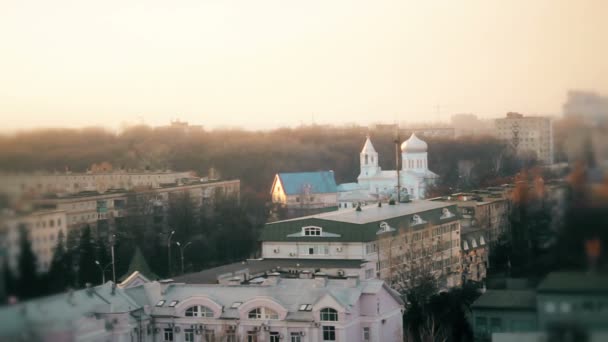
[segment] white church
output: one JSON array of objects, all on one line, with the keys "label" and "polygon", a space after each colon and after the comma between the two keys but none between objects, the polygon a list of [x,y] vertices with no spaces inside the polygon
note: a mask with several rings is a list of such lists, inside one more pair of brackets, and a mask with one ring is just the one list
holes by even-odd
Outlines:
[{"label": "white church", "polygon": [[[338,200],[340,209],[355,207],[360,203],[364,205],[392,198],[396,199],[396,193],[398,185],[403,198],[405,194],[410,199],[424,199],[427,186],[434,183],[439,176],[428,169],[427,143],[420,139],[413,133],[409,138],[401,144],[401,170],[382,170],[379,165],[379,157],[368,135],[360,155],[360,173],[357,179],[357,183],[347,183],[338,185]],[[399,176],[399,183],[396,181]]]}]

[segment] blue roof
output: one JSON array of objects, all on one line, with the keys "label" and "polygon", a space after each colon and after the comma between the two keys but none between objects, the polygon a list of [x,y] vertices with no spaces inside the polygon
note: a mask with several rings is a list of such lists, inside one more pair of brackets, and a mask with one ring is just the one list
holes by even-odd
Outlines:
[{"label": "blue roof", "polygon": [[320,171],[316,172],[308,172],[286,173],[279,173],[278,175],[284,188],[285,193],[288,195],[302,194],[308,186],[309,188],[310,186],[309,193],[332,193],[337,192],[337,188],[333,171]]}]

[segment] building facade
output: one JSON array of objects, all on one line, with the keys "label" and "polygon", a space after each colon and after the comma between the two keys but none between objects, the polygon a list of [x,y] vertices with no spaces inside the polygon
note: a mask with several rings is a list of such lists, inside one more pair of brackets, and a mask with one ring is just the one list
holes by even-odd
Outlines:
[{"label": "building facade", "polygon": [[337,211],[267,224],[262,233],[262,258],[267,259],[310,259],[363,260],[361,272],[368,279],[377,277],[389,281],[406,281],[417,272],[425,272],[432,273],[442,280],[442,285],[450,287],[460,284],[459,266],[460,240],[460,226],[455,205],[422,200],[392,205],[372,206]]},{"label": "building facade", "polygon": [[37,272],[43,273],[49,270],[57,242],[57,238],[60,232],[66,236],[67,230],[67,216],[65,211],[57,210],[48,210],[46,211],[40,211],[23,214],[5,214],[0,220],[0,246],[4,251],[8,266],[12,272],[18,273],[18,261],[21,254],[21,247],[20,243],[21,229],[27,229],[32,251],[36,257],[37,265]]},{"label": "building facade", "polygon": [[4,174],[0,177],[0,192],[7,194],[11,199],[24,199],[38,198],[47,194],[68,195],[84,192],[93,192],[104,193],[110,190],[117,190],[127,191],[137,189],[149,189],[159,188],[166,184],[183,184],[192,181],[202,181],[191,171],[176,172],[170,171],[142,171],[138,172],[122,171],[110,171],[102,170],[98,172],[77,173],[67,172],[62,173]]},{"label": "building facade", "polygon": [[336,184],[333,171],[319,171],[315,172],[276,173],[271,189],[271,194],[272,202],[277,208],[277,210],[286,210],[286,217],[295,217],[330,210],[336,209],[338,204],[337,196],[338,196]]},{"label": "building facade", "polygon": [[553,126],[552,119],[548,117],[526,117],[518,113],[507,113],[506,118],[495,119],[496,131],[497,137],[509,143],[519,156],[526,157],[534,157],[539,161],[546,164],[553,164],[554,160]]},{"label": "building facade", "polygon": [[156,188],[144,189],[137,191],[106,191],[105,193],[91,192],[60,196],[52,196],[31,200],[34,208],[50,210],[59,210],[65,212],[67,227],[71,229],[79,229],[88,225],[102,234],[107,233],[115,228],[119,221],[129,215],[132,210],[139,210],[135,207],[138,203],[149,208],[150,213],[154,218],[155,225],[163,226],[166,222],[166,214],[170,199],[175,196],[187,193],[189,199],[196,208],[212,208],[212,203],[219,197],[223,196],[239,198],[240,192],[240,180],[227,180],[225,181],[210,181],[204,182],[192,181],[187,184],[169,184]]},{"label": "building facade", "polygon": [[96,287],[18,304],[11,307],[0,308],[0,340],[25,341],[37,337],[44,341],[120,341],[181,342],[237,341],[306,342],[337,341],[372,342],[403,340],[402,312],[404,304],[398,294],[379,280],[361,281],[355,277],[333,281],[321,273],[310,279],[282,279],[272,274],[256,283],[242,284],[238,281],[227,285],[202,285],[178,283],[152,282],[125,288],[116,287],[110,282]]}]

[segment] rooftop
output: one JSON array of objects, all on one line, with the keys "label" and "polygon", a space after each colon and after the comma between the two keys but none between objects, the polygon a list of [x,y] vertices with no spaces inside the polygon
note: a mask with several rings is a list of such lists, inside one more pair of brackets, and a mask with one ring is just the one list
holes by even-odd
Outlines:
[{"label": "rooftop", "polygon": [[279,270],[297,269],[300,270],[314,270],[322,268],[332,268],[359,269],[362,264],[367,262],[363,260],[347,260],[325,259],[292,259],[256,259],[224,265],[197,272],[182,275],[173,278],[174,281],[192,284],[214,284],[218,282],[218,278],[244,273],[248,273],[250,277],[258,276],[270,271]]},{"label": "rooftop", "polygon": [[532,311],[536,310],[536,294],[534,290],[488,290],[478,298],[471,306],[473,310],[478,309],[517,310],[523,310]]},{"label": "rooftop", "polygon": [[552,272],[540,283],[537,289],[539,293],[583,293],[587,294],[596,293],[608,294],[608,274],[603,273],[577,272],[571,271],[573,272]]},{"label": "rooftop", "polygon": [[317,193],[333,193],[337,192],[337,188],[333,171],[317,171],[314,172],[277,173],[279,177],[283,186],[284,190],[287,195],[294,195],[301,194],[304,192],[308,192],[312,194]]},{"label": "rooftop", "polygon": [[309,218],[316,218],[330,221],[363,224],[380,221],[392,218],[416,214],[421,212],[443,208],[451,204],[436,201],[422,200],[418,200],[405,203],[397,203],[394,205],[372,206],[362,207],[361,212],[354,209],[335,211],[296,218],[288,220],[273,222],[273,224],[290,221],[296,221]]}]

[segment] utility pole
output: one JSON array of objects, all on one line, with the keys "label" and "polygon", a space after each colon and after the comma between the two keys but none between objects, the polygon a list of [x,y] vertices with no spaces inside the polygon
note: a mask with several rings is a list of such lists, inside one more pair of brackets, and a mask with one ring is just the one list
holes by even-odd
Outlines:
[{"label": "utility pole", "polygon": [[180,250],[181,262],[181,274],[184,274],[184,252],[188,246],[192,244],[192,242],[188,242],[186,245],[182,246],[181,246],[180,242],[176,242],[176,243]]},{"label": "utility pole", "polygon": [[170,278],[172,275],[171,250],[171,239],[175,232],[174,229],[170,234],[168,238],[168,274]]},{"label": "utility pole", "polygon": [[115,262],[115,255],[114,248],[116,237],[116,236],[114,233],[111,237],[111,242],[110,240],[111,246],[111,253],[112,271],[113,281],[116,285],[116,281]]},{"label": "utility pole", "polygon": [[401,189],[400,182],[399,159],[399,145],[400,141],[399,132],[399,128],[398,126],[396,127],[395,142],[394,140],[395,146],[395,157],[397,181],[397,190],[396,188],[397,194],[397,204],[400,203],[400,187]]}]

